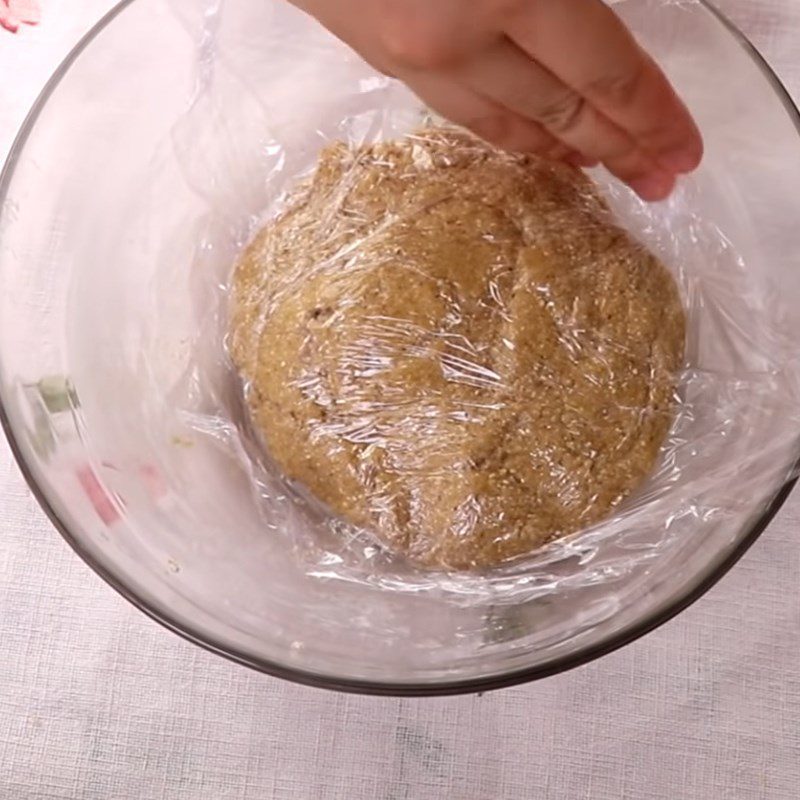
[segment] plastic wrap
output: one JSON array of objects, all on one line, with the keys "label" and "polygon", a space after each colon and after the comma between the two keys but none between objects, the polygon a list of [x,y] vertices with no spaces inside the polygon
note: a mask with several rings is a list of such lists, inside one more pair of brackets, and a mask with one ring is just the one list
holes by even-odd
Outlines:
[{"label": "plastic wrap", "polygon": [[[206,14],[185,19],[187,30],[198,43],[197,89],[192,103],[165,146],[176,161],[197,213],[179,220],[181,235],[197,242],[193,263],[171,262],[168,252],[149,292],[151,315],[142,323],[144,350],[153,353],[165,318],[180,314],[192,336],[182,338],[166,369],[154,361],[140,365],[152,390],[151,427],[173,446],[185,437],[225,453],[233,470],[247,477],[250,492],[239,499],[262,523],[264,536],[281,538],[310,579],[356,583],[391,592],[429,594],[460,604],[514,605],[577,588],[615,582],[673,550],[676,537],[703,537],[704,527],[751,512],[751,497],[766,497],[793,473],[786,460],[787,430],[776,421],[798,418],[798,377],[792,344],[776,321],[782,305],[775,286],[751,281],[745,254],[738,252],[717,219],[703,212],[694,180],[684,181],[667,203],[645,205],[601,170],[592,175],[604,200],[585,191],[585,224],[609,213],[672,272],[686,312],[686,347],[669,413],[674,415],[652,472],[611,514],[574,533],[489,570],[468,573],[419,567],[382,546],[370,530],[334,513],[285,479],[254,433],[243,400],[241,380],[226,350],[232,267],[258,230],[291,202],[286,195],[309,177],[323,148],[338,140],[352,146],[400,137],[430,122],[430,115],[403,86],[372,71],[356,57],[340,57],[322,92],[319,82],[305,81],[316,69],[310,53],[342,48],[321,30],[297,47],[282,31],[283,12],[272,10],[267,38],[263,19],[257,29],[228,5],[210,3]],[[475,354],[482,342],[451,340],[449,363],[463,386],[484,387],[496,377]],[[392,332],[371,340],[362,352],[371,356],[358,367],[368,372],[387,355],[376,343],[390,341],[400,328],[416,324],[413,316],[391,319]],[[157,180],[143,191],[142,214],[151,215],[160,188]],[[584,331],[565,320],[561,340],[579,348]],[[466,526],[475,526],[478,509],[460,501]],[[180,380],[165,380],[177,361],[182,365]],[[421,434],[418,426],[408,433],[408,446]],[[165,455],[163,467],[168,472],[175,456]],[[258,50],[270,52],[269,60],[253,55]],[[468,424],[455,415],[451,425]],[[358,259],[363,242],[351,254]]]},{"label": "plastic wrap", "polygon": [[289,196],[285,209],[258,235],[241,260],[233,279],[231,354],[245,382],[248,405],[274,463],[299,487],[418,563],[444,568],[492,566],[600,520],[646,478],[670,422],[675,374],[682,364],[685,328],[680,298],[667,270],[615,225],[598,194],[577,169],[533,157],[502,153],[455,129],[421,129],[397,140],[354,149],[337,142],[324,150],[313,177]]}]

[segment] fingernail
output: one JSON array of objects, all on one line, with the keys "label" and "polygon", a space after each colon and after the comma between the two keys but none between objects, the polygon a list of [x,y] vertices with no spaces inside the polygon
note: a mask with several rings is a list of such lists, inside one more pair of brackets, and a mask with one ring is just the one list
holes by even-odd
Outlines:
[{"label": "fingernail", "polygon": [[669,195],[674,187],[675,181],[674,177],[665,173],[656,172],[630,181],[631,188],[644,200],[650,202],[654,202],[666,199]]},{"label": "fingernail", "polygon": [[685,150],[674,150],[660,155],[658,158],[659,163],[670,171],[677,173],[687,173],[692,171],[699,165],[699,158],[690,152]]}]

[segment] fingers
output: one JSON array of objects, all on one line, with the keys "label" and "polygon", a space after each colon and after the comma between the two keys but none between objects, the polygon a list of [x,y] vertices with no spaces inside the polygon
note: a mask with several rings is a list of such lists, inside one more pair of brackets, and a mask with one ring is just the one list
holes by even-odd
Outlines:
[{"label": "fingers", "polygon": [[401,77],[425,103],[451,121],[472,131],[482,138],[506,150],[536,153],[558,159],[568,159],[573,163],[584,165],[580,154],[560,142],[541,125],[522,116],[465,86],[447,74],[421,71],[417,73],[405,73]]},{"label": "fingers", "polygon": [[373,66],[406,82],[432,109],[502,148],[540,153],[586,167],[600,161],[646,200],[662,200],[672,191],[676,175],[696,168],[702,156],[702,139],[689,113],[653,60],[643,52],[616,14],[600,0],[438,0],[292,0],[361,53]]},{"label": "fingers", "polygon": [[691,116],[655,62],[641,50],[631,34],[612,10],[601,0],[540,0],[540,2],[519,2],[507,23],[508,34],[521,49],[629,135],[633,142],[671,172],[689,172],[698,165],[702,157],[702,139]]},{"label": "fingers", "polygon": [[569,147],[592,159],[602,161],[612,173],[630,185],[646,200],[661,200],[669,194],[674,184],[673,171],[660,166],[653,157],[640,148],[631,135],[602,114],[588,101],[530,58],[508,39],[504,39],[454,70],[453,76],[482,97],[489,98],[499,106],[507,108],[519,116],[536,122]]}]

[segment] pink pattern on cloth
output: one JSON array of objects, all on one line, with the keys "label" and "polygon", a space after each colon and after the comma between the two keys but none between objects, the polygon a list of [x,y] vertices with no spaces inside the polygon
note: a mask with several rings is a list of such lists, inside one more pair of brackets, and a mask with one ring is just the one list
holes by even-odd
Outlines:
[{"label": "pink pattern on cloth", "polygon": [[12,33],[16,33],[22,24],[35,25],[39,23],[41,16],[41,9],[39,4],[39,0],[0,0],[0,27],[4,28]]},{"label": "pink pattern on cloth", "polygon": [[84,464],[74,470],[81,487],[98,515],[104,524],[110,525],[119,519],[120,515],[117,508],[90,465]]}]

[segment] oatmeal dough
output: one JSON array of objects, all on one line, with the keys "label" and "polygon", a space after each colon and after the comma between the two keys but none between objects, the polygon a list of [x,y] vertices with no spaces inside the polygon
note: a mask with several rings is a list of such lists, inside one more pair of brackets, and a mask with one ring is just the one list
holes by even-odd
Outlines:
[{"label": "oatmeal dough", "polygon": [[324,150],[313,178],[290,197],[284,211],[261,231],[238,264],[234,274],[230,345],[232,358],[247,384],[247,403],[270,454],[289,478],[304,486],[336,514],[374,532],[386,545],[422,565],[459,569],[491,566],[602,519],[648,476],[671,422],[674,375],[683,358],[685,320],[677,288],[664,266],[614,224],[590,180],[572,168],[531,157],[502,154],[461,132],[428,129],[399,141],[351,149],[339,143]]}]

